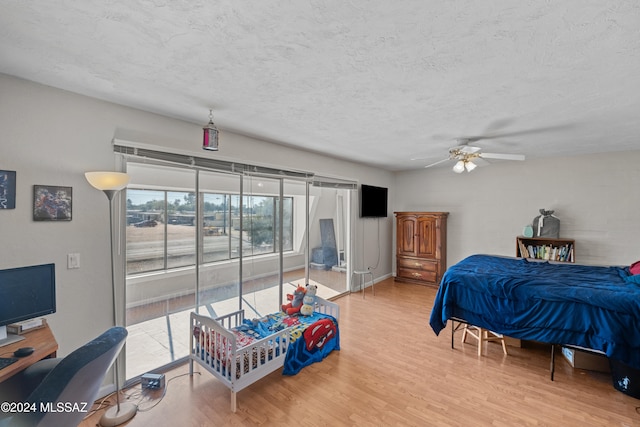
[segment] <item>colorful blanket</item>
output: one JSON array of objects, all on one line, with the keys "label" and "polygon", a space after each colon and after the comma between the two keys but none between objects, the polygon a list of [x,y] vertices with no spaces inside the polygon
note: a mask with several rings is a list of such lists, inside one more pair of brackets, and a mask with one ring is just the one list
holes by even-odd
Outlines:
[{"label": "colorful blanket", "polygon": [[284,311],[268,315],[263,318],[250,320],[245,319],[243,325],[231,330],[236,336],[236,344],[241,348],[281,330],[292,326],[290,344],[285,358],[283,375],[295,375],[304,367],[322,360],[333,350],[339,350],[339,330],[337,321],[334,317],[316,312],[312,316],[288,315]]}]

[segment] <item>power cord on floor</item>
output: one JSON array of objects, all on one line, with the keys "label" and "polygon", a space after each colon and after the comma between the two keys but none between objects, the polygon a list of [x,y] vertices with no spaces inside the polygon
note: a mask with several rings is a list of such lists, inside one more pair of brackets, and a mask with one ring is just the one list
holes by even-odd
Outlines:
[{"label": "power cord on floor", "polygon": [[[149,411],[159,404],[165,398],[169,383],[175,379],[191,374],[188,373],[177,375],[167,380],[165,387],[163,389],[162,394],[152,406],[145,408],[141,408],[144,399],[148,397],[150,401],[153,397],[149,393],[151,389],[141,389],[128,394],[127,393],[123,393],[125,400],[138,399],[136,405],[138,408],[138,412],[145,412]],[[115,391],[94,402],[93,406],[98,405],[87,413],[83,420],[90,417],[101,410],[108,408],[113,404],[106,401],[117,393]],[[194,371],[193,374],[201,375],[201,371]]]},{"label": "power cord on floor", "polygon": [[90,410],[87,414],[83,419],[83,420],[88,418],[90,417],[100,410],[108,408],[111,404],[106,402],[110,397],[114,396],[116,392],[115,391],[105,396],[101,399],[95,401],[92,407],[93,409],[93,406],[98,405],[94,409]]}]

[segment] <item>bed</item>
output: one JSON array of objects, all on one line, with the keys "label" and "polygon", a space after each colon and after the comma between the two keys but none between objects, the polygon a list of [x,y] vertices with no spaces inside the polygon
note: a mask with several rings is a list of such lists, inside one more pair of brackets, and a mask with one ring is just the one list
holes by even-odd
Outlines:
[{"label": "bed", "polygon": [[333,350],[339,350],[339,305],[316,296],[313,316],[303,316],[298,314],[288,315],[281,311],[256,319],[244,319],[244,310],[240,310],[215,319],[192,312],[190,316],[190,338],[189,373],[193,375],[194,363],[198,364],[215,376],[231,390],[231,410],[235,413],[237,408],[236,393],[269,374],[282,367],[284,375],[295,375],[304,367],[322,360]]},{"label": "bed", "polygon": [[430,325],[437,336],[445,327],[448,320],[463,322],[516,338],[552,344],[552,380],[553,376],[553,350],[556,345],[565,345],[584,350],[593,350],[640,370],[640,285],[627,267],[606,267],[544,262],[524,259],[481,255],[473,255],[450,267],[445,273],[435,298],[430,318]]}]

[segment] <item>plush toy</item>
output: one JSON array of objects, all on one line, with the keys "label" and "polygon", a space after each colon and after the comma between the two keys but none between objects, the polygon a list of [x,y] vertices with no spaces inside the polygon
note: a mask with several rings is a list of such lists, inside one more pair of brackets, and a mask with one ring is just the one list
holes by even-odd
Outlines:
[{"label": "plush toy", "polygon": [[317,290],[317,286],[313,284],[306,284],[306,290],[305,295],[303,299],[303,304],[300,310],[300,314],[305,316],[309,316],[313,315],[316,297]]},{"label": "plush toy", "polygon": [[305,293],[305,288],[301,286],[298,286],[292,295],[287,293],[287,298],[290,302],[282,306],[282,311],[286,312],[289,315],[294,314],[299,312],[303,304],[303,300]]}]

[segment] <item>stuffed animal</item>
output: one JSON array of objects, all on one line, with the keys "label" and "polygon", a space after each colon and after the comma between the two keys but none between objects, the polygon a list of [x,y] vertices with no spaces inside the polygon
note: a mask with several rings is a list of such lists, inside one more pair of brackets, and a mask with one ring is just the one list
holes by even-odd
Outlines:
[{"label": "stuffed animal", "polygon": [[305,316],[309,316],[313,315],[316,297],[317,290],[317,286],[313,284],[306,284],[306,290],[305,295],[303,299],[303,304],[300,310],[300,314]]},{"label": "stuffed animal", "polygon": [[294,314],[299,312],[303,304],[303,300],[305,293],[305,288],[301,286],[298,286],[292,295],[287,293],[287,298],[290,302],[286,304],[282,305],[282,311],[286,312],[289,315]]}]

